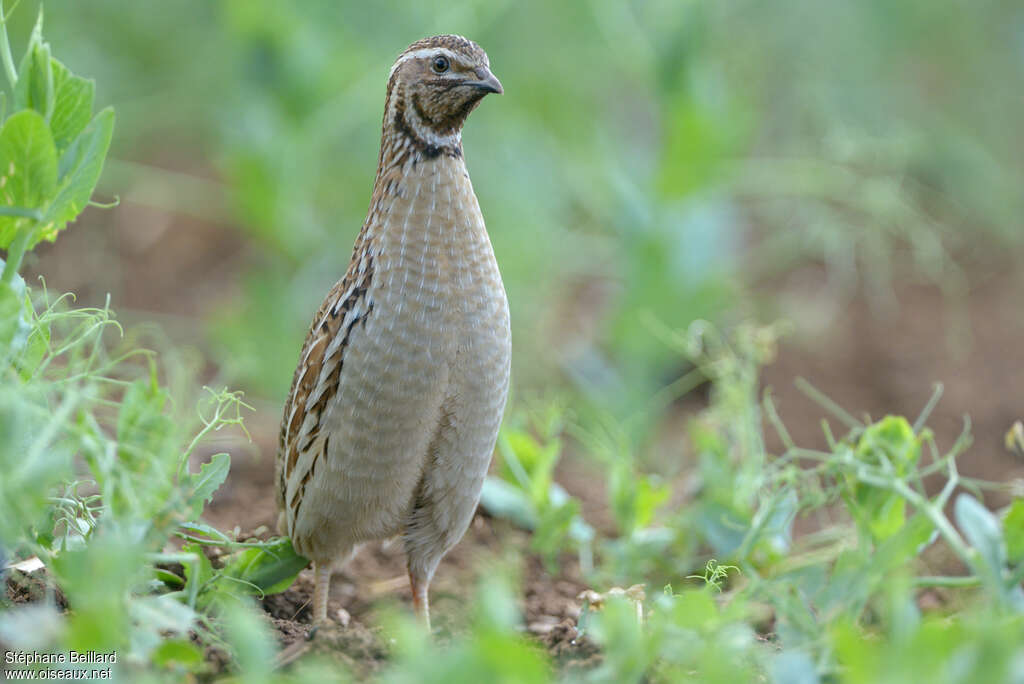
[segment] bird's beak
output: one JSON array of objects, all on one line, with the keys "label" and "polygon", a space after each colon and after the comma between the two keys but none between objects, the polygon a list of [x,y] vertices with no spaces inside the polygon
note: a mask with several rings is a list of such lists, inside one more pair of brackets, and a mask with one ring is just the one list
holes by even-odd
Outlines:
[{"label": "bird's beak", "polygon": [[500,82],[487,67],[479,67],[475,69],[475,75],[478,80],[465,81],[464,85],[477,88],[487,93],[503,94],[503,88]]}]

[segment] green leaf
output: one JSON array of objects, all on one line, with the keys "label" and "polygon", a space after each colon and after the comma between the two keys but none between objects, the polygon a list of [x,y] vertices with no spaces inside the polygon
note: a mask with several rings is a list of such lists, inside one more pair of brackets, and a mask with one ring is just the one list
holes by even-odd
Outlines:
[{"label": "green leaf", "polygon": [[67,147],[84,129],[92,116],[95,88],[94,81],[76,76],[56,59],[52,59],[51,64],[53,75],[54,97],[54,110],[49,122],[58,155],[62,154]]},{"label": "green leaf", "polygon": [[[868,426],[856,444],[854,455],[858,461],[872,466],[888,468],[896,478],[910,474],[920,457],[924,434],[915,434],[911,424],[903,417],[890,415]],[[858,482],[855,472],[846,476],[852,497],[847,498],[847,503],[859,526],[877,542],[883,541],[897,534],[904,525],[906,517],[906,501],[892,490]]]},{"label": "green leaf", "polygon": [[78,216],[88,203],[99,179],[112,136],[115,119],[113,109],[107,108],[100,112],[72,142],[60,157],[59,170],[59,187],[45,218],[46,226],[41,237],[53,241],[58,231]]},{"label": "green leaf", "polygon": [[54,107],[54,80],[51,65],[51,57],[49,45],[42,40],[42,10],[41,8],[26,51],[18,70],[19,75],[14,94],[15,109],[35,109],[47,122],[51,118]]},{"label": "green leaf", "polygon": [[536,512],[528,495],[522,490],[497,477],[487,477],[484,481],[481,493],[480,504],[490,515],[501,518],[508,519],[521,528],[529,530],[534,529],[537,523],[537,517]]},{"label": "green leaf", "polygon": [[671,491],[667,485],[655,483],[651,476],[639,475],[635,470],[631,462],[623,460],[617,462],[611,472],[610,485],[610,496],[613,513],[620,530],[624,535],[629,535],[637,530],[649,525],[658,509],[668,501]]},{"label": "green leaf", "polygon": [[697,507],[695,522],[696,530],[712,548],[718,558],[729,558],[742,544],[751,525],[751,519],[747,513],[736,510],[730,506],[717,501],[707,501]]},{"label": "green leaf", "polygon": [[239,681],[255,684],[261,684],[271,681],[270,673],[274,670],[273,655],[275,651],[275,644],[266,621],[253,611],[242,605],[231,603],[225,607],[222,624],[239,670]]},{"label": "green leaf", "polygon": [[206,537],[208,540],[224,544],[228,544],[235,541],[220,531],[213,527],[204,523],[192,521],[190,522],[181,523],[179,527],[185,532],[193,536],[201,538]]},{"label": "green leaf", "polygon": [[855,453],[858,459],[876,466],[886,461],[892,466],[897,475],[903,476],[909,472],[920,457],[923,435],[916,435],[907,419],[901,416],[889,415],[867,427],[858,442]]},{"label": "green leaf", "polygon": [[[0,549],[13,550],[26,539],[40,538],[53,531],[54,523],[46,514],[53,509],[49,497],[53,495],[62,479],[72,477],[72,455],[61,439],[46,435],[45,407],[40,405],[16,382],[9,382],[5,380],[0,383],[0,436],[0,494]],[[45,546],[46,539],[40,539],[40,543]],[[33,535],[33,528],[41,533]],[[34,452],[35,458],[26,458]]]},{"label": "green leaf", "polygon": [[[25,348],[32,328],[32,312],[31,305],[27,297],[27,289],[24,281],[19,275],[15,273],[11,282],[7,283],[0,281],[0,359],[10,354],[17,354]],[[0,258],[0,272],[3,268],[4,261]]]},{"label": "green leaf", "polygon": [[159,667],[167,667],[175,665],[179,665],[189,669],[197,668],[203,661],[203,653],[196,645],[185,639],[169,639],[163,641],[150,655],[151,662]]},{"label": "green leaf", "polygon": [[213,456],[210,461],[202,465],[199,473],[190,476],[191,485],[193,489],[189,499],[189,505],[193,509],[193,513],[196,517],[201,513],[205,505],[227,478],[230,468],[230,456],[226,453],[218,453]]},{"label": "green leaf", "polygon": [[171,430],[172,420],[163,413],[169,399],[167,391],[159,385],[154,371],[149,378],[141,378],[134,381],[125,393],[118,418],[117,431],[117,439],[122,448],[121,455],[125,465],[130,467],[135,458],[127,447],[132,446],[141,451],[147,451],[150,444],[156,444],[162,441],[163,436]]},{"label": "green leaf", "polygon": [[25,298],[24,322],[31,326],[27,342],[17,362],[18,371],[23,380],[28,380],[33,375],[48,352],[51,335],[50,325],[38,320],[32,321],[34,311],[27,294]]},{"label": "green leaf", "polygon": [[188,598],[189,606],[196,607],[199,603],[199,597],[200,593],[214,577],[214,572],[212,565],[199,544],[193,543],[185,543],[182,548],[185,552],[194,554],[198,557],[195,563],[189,562],[183,563],[183,567],[186,581],[185,593]]},{"label": "green leaf", "polygon": [[906,502],[896,493],[868,486],[860,486],[858,490],[857,499],[861,509],[865,514],[863,521],[876,541],[884,541],[896,534],[902,529],[905,521]]},{"label": "green leaf", "polygon": [[1006,552],[999,520],[970,494],[963,493],[958,496],[954,506],[955,519],[970,544],[978,553],[984,565],[985,579],[999,584],[1003,569],[1006,564]]},{"label": "green leaf", "polygon": [[1006,545],[1008,560],[1015,564],[1024,559],[1024,499],[1015,499],[1003,521],[1004,539]]},{"label": "green leaf", "polygon": [[[44,211],[56,188],[57,180],[57,157],[52,135],[42,116],[34,110],[25,110],[12,115],[0,130],[0,206]],[[8,248],[20,230],[34,230],[32,219],[13,216],[0,216],[0,248]],[[29,242],[29,248],[39,240],[34,236]]]},{"label": "green leaf", "polygon": [[235,589],[244,593],[259,593],[270,594],[282,592],[290,586],[301,570],[308,566],[309,560],[296,554],[289,538],[277,538],[260,547],[248,548],[227,557],[220,575],[239,581],[232,583]]}]

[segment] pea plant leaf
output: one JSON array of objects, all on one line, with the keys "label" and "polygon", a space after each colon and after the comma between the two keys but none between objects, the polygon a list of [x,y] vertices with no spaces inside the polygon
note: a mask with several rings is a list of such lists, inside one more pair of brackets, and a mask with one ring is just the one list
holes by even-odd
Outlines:
[{"label": "pea plant leaf", "polygon": [[53,241],[59,231],[78,216],[88,203],[98,181],[113,133],[114,115],[109,107],[93,117],[95,86],[92,81],[77,76],[52,56],[49,46],[42,38],[42,17],[41,13],[19,67],[13,98],[15,112],[5,123],[0,137],[0,198],[6,207],[0,207],[0,248],[7,248],[21,231],[33,231],[24,245],[29,250],[42,239]]},{"label": "pea plant leaf", "polygon": [[257,593],[272,594],[284,591],[293,583],[299,572],[309,564],[309,560],[297,554],[288,538],[284,537],[269,541],[259,547],[247,548],[226,558],[222,573],[223,577],[233,579],[234,588],[245,593]]},{"label": "pea plant leaf", "polygon": [[87,204],[97,184],[112,137],[115,117],[112,108],[106,108],[98,114],[71,143],[60,157],[59,170],[60,179],[57,193],[45,217],[45,225],[41,237],[53,241],[59,231],[78,216]]},{"label": "pea plant leaf", "polygon": [[95,91],[94,81],[76,76],[56,59],[51,59],[51,68],[53,76],[54,100],[54,108],[50,121],[50,126],[58,154],[61,155],[86,127],[91,120]]},{"label": "pea plant leaf", "polygon": [[1018,499],[1014,500],[1003,522],[1004,538],[1010,562],[1017,563],[1024,559],[1024,499]]},{"label": "pea plant leaf", "polygon": [[57,185],[57,162],[56,151],[50,130],[42,116],[37,111],[29,109],[13,114],[0,129],[0,207],[9,210],[0,216],[0,248],[8,248],[20,230],[30,229],[33,211],[41,215]]},{"label": "pea plant leaf", "polygon": [[218,453],[213,456],[210,461],[202,465],[199,472],[189,476],[192,489],[189,502],[193,517],[199,517],[205,505],[227,478],[230,467],[230,455],[226,453]]}]

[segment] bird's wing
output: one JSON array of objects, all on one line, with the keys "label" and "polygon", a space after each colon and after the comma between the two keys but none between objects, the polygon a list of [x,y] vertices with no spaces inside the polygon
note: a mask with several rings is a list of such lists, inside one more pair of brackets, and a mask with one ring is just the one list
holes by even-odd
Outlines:
[{"label": "bird's wing", "polygon": [[[288,397],[285,403],[276,461],[276,495],[278,508],[283,517],[279,519],[279,532],[287,533],[283,520],[293,521],[301,501],[304,488],[313,471],[315,456],[322,451],[321,424],[327,405],[337,392],[350,330],[354,325],[371,313],[373,306],[366,296],[373,274],[373,257],[360,238],[356,243],[353,258],[346,274],[330,291],[314,317],[303,347]],[[302,458],[313,453],[313,458]]]}]

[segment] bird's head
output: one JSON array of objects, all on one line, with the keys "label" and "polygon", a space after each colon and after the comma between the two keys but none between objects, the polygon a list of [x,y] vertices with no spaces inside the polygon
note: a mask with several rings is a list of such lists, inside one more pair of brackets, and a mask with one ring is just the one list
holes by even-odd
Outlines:
[{"label": "bird's head", "polygon": [[476,43],[457,35],[439,35],[418,41],[409,46],[396,60],[389,77],[385,126],[392,126],[429,150],[458,149],[460,142],[461,130],[467,116],[488,93],[503,93],[502,83],[491,73],[487,55]]}]

